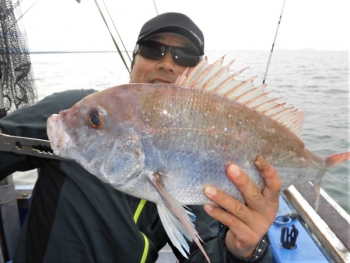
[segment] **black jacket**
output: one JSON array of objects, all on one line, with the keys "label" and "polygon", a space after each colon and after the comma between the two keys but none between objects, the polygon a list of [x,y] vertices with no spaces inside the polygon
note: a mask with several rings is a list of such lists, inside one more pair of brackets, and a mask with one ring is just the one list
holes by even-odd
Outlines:
[{"label": "black jacket", "polygon": [[[30,209],[22,230],[14,261],[15,262],[110,262],[155,262],[158,256],[158,252],[169,240],[159,218],[155,204],[121,193],[110,186],[100,181],[73,161],[64,161],[0,152],[0,180],[15,171],[24,171],[39,168],[39,175],[33,191],[33,197]],[[74,90],[51,95],[34,105],[17,111],[0,120],[0,128],[3,133],[18,136],[44,139],[48,139],[46,133],[46,120],[52,114],[69,108],[84,97],[94,92],[94,90]],[[201,206],[191,206],[193,212],[197,215],[196,228],[205,243],[204,247],[212,262],[224,262],[222,237],[220,233],[221,227],[219,223],[207,215]],[[189,242],[191,253],[188,262],[205,262],[204,258],[194,242]],[[174,252],[181,262],[185,260],[174,247]]]}]

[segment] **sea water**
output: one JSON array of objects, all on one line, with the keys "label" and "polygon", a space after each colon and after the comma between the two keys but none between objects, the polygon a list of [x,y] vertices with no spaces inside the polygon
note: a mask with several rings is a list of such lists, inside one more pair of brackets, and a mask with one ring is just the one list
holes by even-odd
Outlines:
[{"label": "sea water", "polygon": [[[325,156],[350,151],[349,136],[350,127],[349,110],[349,51],[328,51],[302,50],[296,51],[274,50],[265,81],[268,85],[265,90],[275,90],[275,97],[283,96],[288,106],[294,106],[305,113],[302,134],[302,139],[308,149],[321,156]],[[94,89],[101,90],[129,82],[129,74],[117,52],[109,53],[51,53],[31,54],[35,83],[39,99],[56,92],[72,89]],[[212,62],[225,55],[224,64],[231,60],[235,59],[235,63],[230,67],[232,73],[249,66],[249,68],[238,77],[243,80],[253,76],[257,76],[254,82],[256,86],[261,85],[263,81],[270,52],[266,51],[207,51],[208,60]],[[350,214],[350,161],[331,169],[326,175],[322,184],[323,189]],[[14,178],[16,185],[34,185],[36,178],[36,173],[15,173]],[[129,67],[131,62],[126,58]]]}]

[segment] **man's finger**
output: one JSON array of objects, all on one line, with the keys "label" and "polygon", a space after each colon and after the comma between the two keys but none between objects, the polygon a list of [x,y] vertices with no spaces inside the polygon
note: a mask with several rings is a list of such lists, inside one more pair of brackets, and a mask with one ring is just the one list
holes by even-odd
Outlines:
[{"label": "man's finger", "polygon": [[241,170],[238,166],[231,164],[227,169],[227,174],[229,179],[235,184],[238,189],[242,194],[245,201],[245,202],[249,208],[254,210],[255,211],[261,211],[261,212],[265,210],[265,205],[266,203],[262,194],[260,190],[243,170]]},{"label": "man's finger", "polygon": [[[222,209],[221,208],[211,204],[205,204],[204,207],[205,211],[212,217],[219,221],[223,224],[229,227],[234,234],[236,238],[237,239],[245,242],[252,241],[253,245],[257,240],[259,240],[260,235],[264,235],[260,233],[256,233],[256,231],[252,230],[248,225],[243,222],[233,214],[227,212]],[[254,235],[255,239],[251,239]]]},{"label": "man's finger", "polygon": [[257,167],[261,175],[264,179],[266,185],[263,191],[263,197],[264,195],[266,201],[269,202],[274,202],[272,203],[278,202],[280,193],[282,187],[282,183],[280,178],[277,172],[272,165],[269,164],[263,157],[259,156],[256,161],[255,164]]},{"label": "man's finger", "polygon": [[[247,206],[241,202],[227,195],[221,191],[213,187],[209,186],[207,186],[204,190],[205,195],[211,200],[222,208],[223,208],[228,212],[233,215],[240,220],[246,223],[249,223],[251,216],[251,212]],[[224,217],[226,212],[225,211],[219,208],[220,209],[217,213],[215,216],[219,215],[223,217],[219,218],[215,218],[217,219],[224,224],[226,224],[222,221],[226,219]],[[219,213],[220,210],[223,212]],[[214,215],[209,214],[212,216]]]},{"label": "man's finger", "polygon": [[[265,233],[262,229],[257,229],[261,231],[254,230],[246,224],[232,214],[227,212],[216,206],[211,204],[205,204],[204,207],[205,211],[211,216],[230,228],[230,231],[228,231],[225,242],[227,247],[230,248],[236,249],[236,252],[232,252],[239,256],[245,256],[245,254],[255,247],[258,242]],[[237,254],[238,251],[241,254]]]}]

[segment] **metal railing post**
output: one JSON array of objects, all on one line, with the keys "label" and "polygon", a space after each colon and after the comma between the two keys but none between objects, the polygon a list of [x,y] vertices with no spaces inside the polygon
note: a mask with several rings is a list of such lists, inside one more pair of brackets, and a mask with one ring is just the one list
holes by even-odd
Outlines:
[{"label": "metal railing post", "polygon": [[15,252],[18,240],[20,233],[20,222],[17,203],[15,187],[13,180],[12,175],[10,175],[0,182],[0,212],[2,223],[5,243],[9,259],[13,259]]}]

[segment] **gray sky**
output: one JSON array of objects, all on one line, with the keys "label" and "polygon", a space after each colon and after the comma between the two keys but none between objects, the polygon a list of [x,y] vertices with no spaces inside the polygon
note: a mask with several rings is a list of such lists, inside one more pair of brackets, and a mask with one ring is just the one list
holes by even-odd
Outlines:
[{"label": "gray sky", "polygon": [[[189,16],[202,30],[205,36],[206,50],[270,50],[272,45],[283,4],[283,0],[218,0],[211,1],[195,0],[179,0],[173,1],[155,0],[159,13],[170,12],[181,12]],[[26,31],[30,51],[93,51],[116,50],[93,0],[81,0],[80,4],[73,0],[39,0],[21,21]],[[350,50],[350,0],[287,0],[285,6],[283,15],[276,42],[275,49],[306,49],[329,50]],[[153,0],[104,0],[127,49],[132,50],[141,26],[149,19],[156,15],[156,11]],[[21,7],[23,13],[37,0],[23,0]],[[103,2],[99,1],[100,4],[103,8]]]}]

